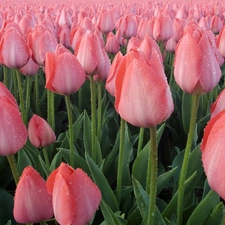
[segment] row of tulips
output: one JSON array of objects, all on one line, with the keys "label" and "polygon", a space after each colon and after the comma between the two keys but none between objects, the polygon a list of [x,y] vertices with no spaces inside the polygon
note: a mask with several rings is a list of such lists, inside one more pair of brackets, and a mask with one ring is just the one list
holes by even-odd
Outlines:
[{"label": "row of tulips", "polygon": [[0,183],[0,206],[6,206],[0,213],[0,224],[34,223],[83,225],[88,224],[145,224],[150,225],[165,224],[225,224],[223,214],[224,206],[220,198],[225,199],[223,176],[224,164],[223,159],[224,105],[224,77],[222,73],[224,65],[224,23],[225,9],[223,3],[211,4],[152,2],[124,3],[81,5],[38,4],[34,3],[10,6],[6,4],[0,7],[0,59],[1,67],[0,100],[1,104],[0,115],[0,176],[4,178]]}]

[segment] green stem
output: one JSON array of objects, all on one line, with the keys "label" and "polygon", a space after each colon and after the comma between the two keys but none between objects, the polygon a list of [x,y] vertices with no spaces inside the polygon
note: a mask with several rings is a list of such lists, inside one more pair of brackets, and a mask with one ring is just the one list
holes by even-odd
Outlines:
[{"label": "green stem", "polygon": [[24,123],[26,124],[26,114],[24,101],[23,96],[23,89],[21,79],[21,75],[19,71],[17,70],[16,69],[17,84],[19,94],[20,106],[22,117]]},{"label": "green stem", "polygon": [[101,129],[102,119],[102,87],[101,83],[98,82],[97,86],[98,84],[98,118],[97,122],[98,120],[97,129],[97,136],[100,140]]},{"label": "green stem", "polygon": [[82,88],[83,87],[79,88],[78,93],[78,109],[81,114],[82,111],[82,104],[83,92]]},{"label": "green stem", "polygon": [[92,128],[91,126],[92,140],[92,158],[96,163],[97,158],[96,145],[96,96],[95,83],[93,77],[94,76],[90,76],[90,82],[91,98],[91,116],[92,114],[91,120],[92,124],[91,122]]},{"label": "green stem", "polygon": [[27,80],[27,85],[26,89],[27,87],[26,94],[26,100],[25,107],[26,111],[25,116],[25,124],[27,124],[29,111],[30,109],[30,103],[31,87],[31,80],[32,78],[27,76],[26,78]]},{"label": "green stem", "polygon": [[36,74],[35,77],[35,85],[34,83],[35,87],[34,85],[35,93],[35,104],[36,114],[40,115],[39,100],[39,74]]},{"label": "green stem", "polygon": [[6,66],[3,66],[3,78],[4,84],[8,89],[9,87],[9,77],[8,70]]},{"label": "green stem", "polygon": [[138,146],[137,153],[137,157],[139,155],[142,149],[143,142],[144,132],[144,128],[141,127],[140,129],[139,136]]},{"label": "green stem", "polygon": [[171,61],[170,66],[171,64],[171,68],[169,80],[169,85],[171,88],[174,80],[174,75],[173,77],[174,71],[174,54],[170,57],[172,58]]},{"label": "green stem", "polygon": [[69,135],[70,151],[70,166],[73,167],[74,167],[74,141],[73,126],[72,128],[73,123],[72,112],[70,101],[70,96],[65,96],[66,105],[67,109],[68,116],[69,130]]},{"label": "green stem", "polygon": [[150,127],[150,149],[148,161],[147,179],[146,182],[146,191],[149,195],[149,209],[148,214],[147,225],[154,225],[155,213],[156,204],[157,188],[157,183],[158,163],[158,157],[157,140],[156,127]]},{"label": "green stem", "polygon": [[125,126],[126,122],[121,117],[120,134],[120,139],[119,154],[118,165],[117,176],[117,180],[116,195],[118,203],[119,204],[120,204],[121,196],[122,181],[123,175],[123,166],[124,150],[124,144],[125,130]]},{"label": "green stem", "polygon": [[47,108],[48,106],[47,113],[48,114],[47,119],[49,124],[53,130],[54,132],[55,130],[55,121],[54,106],[54,93],[47,89]]},{"label": "green stem", "polygon": [[11,169],[14,180],[16,184],[17,185],[19,181],[19,174],[17,170],[16,163],[16,161],[14,155],[10,155],[8,156],[7,157],[8,161]]},{"label": "green stem", "polygon": [[178,194],[177,216],[177,225],[182,225],[183,223],[183,218],[184,198],[184,187],[189,161],[190,152],[192,147],[193,140],[195,131],[196,123],[198,108],[199,103],[200,95],[193,95],[192,98],[192,106],[191,113],[190,124],[189,128],[188,137],[185,150],[184,157],[181,170],[179,181]]},{"label": "green stem", "polygon": [[42,149],[43,151],[45,162],[48,168],[50,167],[50,163],[47,151],[46,147],[43,147]]}]

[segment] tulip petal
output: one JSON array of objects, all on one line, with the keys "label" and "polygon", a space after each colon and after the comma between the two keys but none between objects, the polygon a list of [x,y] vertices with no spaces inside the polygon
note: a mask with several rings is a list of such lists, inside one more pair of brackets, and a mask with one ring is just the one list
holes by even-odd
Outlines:
[{"label": "tulip petal", "polygon": [[210,120],[206,127],[204,132],[203,141],[201,145],[202,155],[202,159],[203,165],[210,187],[215,191],[224,199],[225,199],[225,172],[224,174],[225,166],[225,160],[224,162],[225,155],[224,148],[225,144],[225,140],[224,136],[225,128],[224,123],[225,125],[225,110],[224,110],[218,114],[213,118]]}]

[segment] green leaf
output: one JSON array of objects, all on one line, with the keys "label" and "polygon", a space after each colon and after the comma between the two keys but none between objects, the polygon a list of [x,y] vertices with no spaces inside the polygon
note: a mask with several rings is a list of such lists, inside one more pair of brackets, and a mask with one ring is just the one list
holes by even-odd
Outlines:
[{"label": "green leaf", "polygon": [[[135,160],[133,164],[132,170],[132,174],[134,177],[136,179],[141,183],[144,188],[146,185],[146,183],[147,169],[149,152],[150,140],[143,149],[142,149],[140,153]],[[164,125],[163,123],[157,131],[157,143],[159,143],[165,127],[165,123]]]},{"label": "green leaf", "polygon": [[176,172],[177,167],[174,168],[169,171],[165,173],[164,173],[157,178],[157,196],[163,189],[164,188],[165,188],[167,184],[171,179],[173,177],[175,170]]},{"label": "green leaf", "polygon": [[94,181],[99,188],[101,192],[102,196],[102,198],[106,204],[110,207],[113,212],[115,212],[119,210],[118,204],[115,196],[109,184],[101,170],[98,167],[95,163],[89,156],[87,153],[85,155],[86,161],[90,170]]},{"label": "green leaf", "polygon": [[208,217],[205,223],[203,224],[205,225],[209,225],[216,224],[214,225],[218,224],[222,224],[223,214],[224,206],[223,202],[220,202],[213,210],[209,216]]},{"label": "green leaf", "polygon": [[100,208],[101,206],[101,210],[103,214],[105,221],[107,225],[123,225],[123,224],[125,225],[126,223],[124,220],[122,224],[122,221],[120,221],[117,215],[118,214],[113,213],[113,212],[107,204],[103,201],[101,201]]},{"label": "green leaf", "polygon": [[[85,160],[78,154],[74,152],[74,164],[75,168],[83,168],[81,169],[87,173],[90,173],[88,166]],[[70,150],[68,149],[60,148],[58,149],[62,154],[62,156],[68,164],[69,161],[70,159]]]},{"label": "green leaf", "polygon": [[21,175],[25,167],[30,166],[28,165],[32,165],[32,163],[29,157],[28,156],[27,151],[26,153],[25,149],[21,149],[18,153],[18,157],[17,168],[19,174]]},{"label": "green leaf", "polygon": [[54,157],[52,161],[49,169],[51,170],[49,171],[52,171],[59,167],[60,163],[61,165],[62,160],[62,156],[61,152],[58,152]]},{"label": "green leaf", "polygon": [[[133,177],[133,181],[134,193],[136,198],[137,204],[143,219],[143,221],[147,221],[148,217],[149,200],[149,196],[146,192],[142,187],[140,183]],[[157,225],[166,225],[165,221],[163,220],[162,216],[157,207],[155,209],[155,219],[154,224]]]},{"label": "green leaf", "polygon": [[208,216],[213,210],[215,206],[219,203],[220,198],[218,194],[211,190],[207,195],[199,204],[193,212],[189,219],[187,223],[187,225],[192,225],[194,224],[203,225],[206,220]]},{"label": "green leaf", "polygon": [[[13,207],[14,203],[13,196],[4,191],[0,189],[0,223],[1,225],[8,224],[14,225],[18,224],[13,218]],[[11,222],[9,221],[10,219],[11,221]]]},{"label": "green leaf", "polygon": [[48,177],[51,171],[49,169],[46,164],[43,160],[39,154],[38,159],[39,157],[39,161],[46,176],[47,177]]},{"label": "green leaf", "polygon": [[[165,209],[162,214],[163,216],[163,218],[170,218],[175,210],[176,210],[177,206],[177,204],[178,192],[176,192],[173,196],[171,200],[168,204],[166,208]],[[197,173],[198,172],[196,172],[191,175],[193,176],[191,176],[187,179],[186,179],[184,187],[184,191],[186,191],[191,185],[192,180],[194,179]]]}]

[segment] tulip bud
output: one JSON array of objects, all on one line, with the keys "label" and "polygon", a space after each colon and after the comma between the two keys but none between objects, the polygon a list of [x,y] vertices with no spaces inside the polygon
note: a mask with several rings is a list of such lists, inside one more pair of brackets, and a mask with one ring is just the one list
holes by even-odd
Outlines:
[{"label": "tulip bud", "polygon": [[30,166],[25,168],[19,181],[16,189],[14,203],[14,216],[15,220],[19,223],[37,223],[43,220],[50,219],[53,215],[52,199],[50,194],[47,191],[46,184],[44,180],[36,170]]},{"label": "tulip bud", "polygon": [[49,145],[56,141],[56,137],[52,129],[48,123],[42,118],[35,114],[34,114],[30,120],[28,124],[28,133],[29,139],[32,144],[33,145],[38,148],[44,147]]}]

